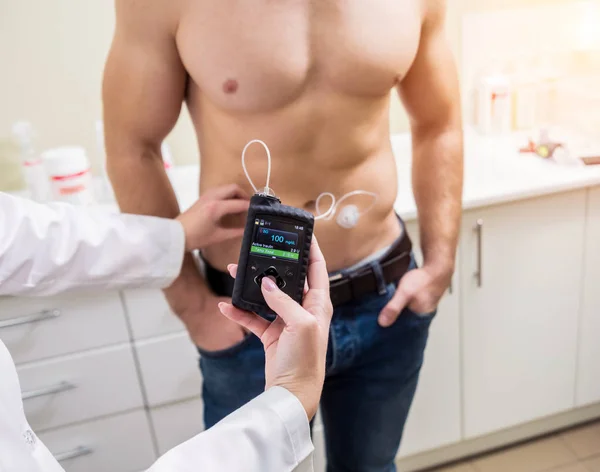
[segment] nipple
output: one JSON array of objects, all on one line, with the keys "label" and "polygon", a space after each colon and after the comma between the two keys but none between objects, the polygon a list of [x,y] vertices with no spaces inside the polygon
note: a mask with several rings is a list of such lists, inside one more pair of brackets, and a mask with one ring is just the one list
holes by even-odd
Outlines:
[{"label": "nipple", "polygon": [[227,94],[234,94],[238,89],[239,85],[237,81],[233,79],[229,79],[224,82],[223,87],[223,91]]}]

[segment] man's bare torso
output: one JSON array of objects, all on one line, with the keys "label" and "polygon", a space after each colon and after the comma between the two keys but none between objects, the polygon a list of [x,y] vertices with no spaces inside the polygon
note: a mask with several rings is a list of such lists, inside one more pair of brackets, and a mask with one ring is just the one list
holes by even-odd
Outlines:
[{"label": "man's bare torso", "polygon": [[[201,156],[201,192],[218,185],[235,182],[252,192],[241,167],[240,152],[250,139],[260,138],[269,145],[273,158],[271,186],[284,203],[314,211],[316,198],[323,192],[331,192],[338,198],[350,191],[361,189],[379,194],[377,205],[363,217],[354,229],[342,229],[334,220],[317,222],[316,232],[331,271],[348,266],[389,244],[401,233],[392,207],[397,193],[396,169],[389,141],[389,98],[391,89],[399,83],[408,71],[417,52],[422,18],[421,5],[418,0],[343,0],[223,1],[187,0],[182,7],[176,38],[180,58],[189,76],[186,95],[187,104],[198,136]],[[240,244],[229,242],[207,249],[204,254],[212,264],[221,269],[238,257]],[[248,167],[257,186],[265,185],[266,159],[260,145],[250,149],[247,158]],[[364,208],[372,202],[365,196],[347,202]],[[330,201],[323,199],[325,210]]]}]

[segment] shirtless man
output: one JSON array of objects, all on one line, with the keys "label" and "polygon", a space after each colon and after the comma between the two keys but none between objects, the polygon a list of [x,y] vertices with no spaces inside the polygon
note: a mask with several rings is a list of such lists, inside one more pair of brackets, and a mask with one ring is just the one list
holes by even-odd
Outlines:
[{"label": "shirtless man", "polygon": [[[393,463],[417,382],[430,322],[453,273],[461,208],[462,174],[462,136],[457,73],[444,33],[445,7],[443,0],[282,0],[275,2],[268,0],[116,0],[117,26],[105,73],[103,96],[109,173],[121,208],[127,212],[173,217],[179,214],[177,201],[163,168],[159,146],[178,120],[183,102],[188,106],[198,138],[201,161],[200,192],[232,182],[249,194],[251,190],[239,163],[242,149],[251,139],[262,139],[269,145],[273,158],[271,185],[283,202],[315,212],[315,198],[324,191],[340,196],[358,189],[378,193],[377,203],[352,229],[342,228],[334,219],[317,222],[316,233],[332,273],[332,298],[338,298],[331,330],[326,379],[321,406],[326,435],[328,471],[388,472],[395,470]],[[261,392],[264,385],[264,357],[261,343],[219,314],[217,304],[228,292],[225,264],[238,260],[239,241],[210,246],[202,255],[207,264],[207,280],[201,276],[190,258],[176,282],[164,292],[173,310],[182,319],[200,352],[207,428]],[[396,169],[389,138],[389,103],[391,90],[396,88],[410,116],[413,145],[413,186],[419,217],[424,266],[408,271],[407,238],[392,207],[397,193]],[[247,161],[251,176],[260,186],[266,173],[264,151],[258,145],[249,150]],[[371,202],[364,196],[352,201],[360,207]],[[333,293],[338,281],[346,291]]]}]

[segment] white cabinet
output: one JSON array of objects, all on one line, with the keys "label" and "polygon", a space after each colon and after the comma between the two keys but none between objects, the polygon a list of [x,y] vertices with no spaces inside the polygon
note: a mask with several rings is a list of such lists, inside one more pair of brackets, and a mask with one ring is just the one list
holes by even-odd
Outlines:
[{"label": "white cabinet", "polygon": [[165,334],[184,331],[185,329],[184,325],[170,309],[168,304],[162,291],[153,289],[137,289],[135,290],[128,290],[123,292],[123,298],[129,319],[131,324],[132,334],[135,339],[142,339]]},{"label": "white cabinet", "polygon": [[150,412],[154,429],[157,444],[160,456],[172,448],[188,440],[203,431],[204,427],[203,414],[203,404],[200,398],[195,399],[151,409]]},{"label": "white cabinet", "polygon": [[199,367],[199,354],[186,332],[137,342],[135,345],[138,356],[141,375],[146,394],[148,406],[155,406],[200,396],[201,390],[201,373]]},{"label": "white cabinet", "polygon": [[[425,353],[425,358],[414,400],[410,410],[404,433],[399,455],[406,456],[460,441],[461,437],[460,375],[459,314],[459,280],[455,275],[451,289],[443,298],[438,309],[438,314],[432,323]],[[423,263],[419,246],[419,235],[417,223],[412,222],[406,226],[415,248],[415,253],[418,263]]]},{"label": "white cabinet", "polygon": [[582,406],[600,401],[600,187],[589,190],[587,210],[584,268],[584,297],[579,340],[579,350],[576,401],[577,406]]},{"label": "white cabinet", "polygon": [[0,298],[0,337],[7,346],[17,364],[48,358],[128,341],[129,337],[123,306],[118,292],[101,293],[75,294],[60,296],[36,298],[20,298],[6,297]]},{"label": "white cabinet", "polygon": [[19,366],[18,373],[23,393],[25,414],[34,430],[40,431],[142,407],[143,401],[132,349],[129,344],[121,345]]},{"label": "white cabinet", "polygon": [[144,469],[152,464],[155,459],[148,419],[144,410],[140,409],[135,411],[119,415],[40,433],[40,438],[67,472],[136,472]]},{"label": "white cabinet", "polygon": [[576,191],[471,211],[464,215],[461,240],[461,281],[463,324],[463,359],[465,436],[470,438],[553,414],[574,407],[578,320],[580,309],[586,191]]}]

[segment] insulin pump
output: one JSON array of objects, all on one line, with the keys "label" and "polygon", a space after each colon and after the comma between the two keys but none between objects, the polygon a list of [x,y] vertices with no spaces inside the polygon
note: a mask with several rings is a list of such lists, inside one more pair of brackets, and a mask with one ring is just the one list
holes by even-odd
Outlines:
[{"label": "insulin pump", "polygon": [[[264,142],[256,139],[248,143],[242,152],[242,165],[247,178],[256,193],[251,197],[232,296],[232,304],[238,308],[256,313],[268,319],[275,314],[268,306],[262,294],[261,285],[264,277],[270,277],[279,288],[297,302],[302,303],[315,218],[312,214],[304,210],[282,204],[280,199],[275,196],[269,187],[271,163],[270,151]],[[260,143],[266,151],[268,160],[268,169],[266,187],[259,192],[250,177],[245,164],[245,156],[247,148],[254,143]]]},{"label": "insulin pump", "polygon": [[314,225],[314,215],[301,209],[285,205],[276,197],[265,193],[258,193],[251,197],[249,211],[242,243],[237,273],[234,286],[232,300],[233,305],[241,309],[254,312],[264,317],[274,314],[265,301],[261,291],[261,284],[264,277],[270,277],[279,288],[297,302],[302,303],[310,249]]}]

